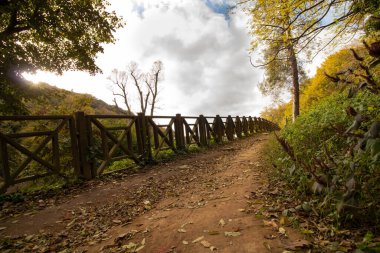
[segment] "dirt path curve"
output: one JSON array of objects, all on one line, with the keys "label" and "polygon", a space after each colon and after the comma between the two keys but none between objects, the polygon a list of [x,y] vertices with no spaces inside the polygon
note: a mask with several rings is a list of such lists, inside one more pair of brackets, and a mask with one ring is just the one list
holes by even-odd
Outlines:
[{"label": "dirt path curve", "polygon": [[[249,209],[255,201],[255,192],[267,183],[265,165],[262,161],[263,153],[263,145],[269,136],[264,134],[241,140],[198,154],[193,154],[187,157],[148,168],[143,173],[139,173],[108,182],[102,182],[87,190],[41,210],[36,211],[30,215],[17,215],[0,221],[0,227],[7,227],[0,232],[0,236],[8,237],[11,243],[19,243],[20,251],[59,251],[65,248],[69,251],[84,252],[136,252],[160,253],[173,252],[207,252],[211,251],[231,253],[236,252],[283,252],[288,242],[296,240],[301,237],[290,228],[286,228],[287,239],[276,228],[263,225],[263,219],[257,218],[254,210]],[[17,249],[11,246],[7,249]]]}]

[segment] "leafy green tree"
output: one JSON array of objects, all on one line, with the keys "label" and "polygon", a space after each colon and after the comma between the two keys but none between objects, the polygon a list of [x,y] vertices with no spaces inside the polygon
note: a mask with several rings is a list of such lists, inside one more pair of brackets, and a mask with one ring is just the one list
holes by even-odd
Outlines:
[{"label": "leafy green tree", "polygon": [[[293,105],[293,121],[299,114],[300,109],[299,100],[299,92],[300,78],[302,69],[299,63],[299,55],[303,52],[307,53],[315,43],[317,37],[324,29],[343,22],[354,24],[352,20],[347,21],[348,17],[353,17],[354,13],[352,1],[326,0],[315,1],[303,0],[290,1],[290,0],[259,0],[255,1],[248,1],[252,5],[246,9],[251,18],[251,34],[253,38],[251,45],[253,50],[258,49],[264,49],[263,62],[257,65],[252,64],[257,67],[265,67],[265,79],[261,86],[262,90],[269,92],[276,92],[285,86],[289,81],[292,83]],[[349,26],[345,24],[340,31],[335,31],[338,36]],[[335,12],[336,16],[332,21],[325,18]],[[348,4],[348,8],[340,8],[344,3]],[[324,44],[331,44],[329,41]]]},{"label": "leafy green tree", "polygon": [[1,113],[9,113],[5,105],[11,96],[15,102],[20,99],[16,94],[17,85],[22,85],[23,81],[21,74],[25,72],[32,72],[38,70],[52,71],[59,74],[67,70],[76,70],[87,71],[93,74],[100,71],[95,62],[96,54],[103,52],[102,43],[114,43],[113,31],[122,25],[121,21],[114,12],[107,11],[108,2],[104,0],[84,0],[78,1],[68,0],[0,0],[0,86],[1,93],[0,101]]}]

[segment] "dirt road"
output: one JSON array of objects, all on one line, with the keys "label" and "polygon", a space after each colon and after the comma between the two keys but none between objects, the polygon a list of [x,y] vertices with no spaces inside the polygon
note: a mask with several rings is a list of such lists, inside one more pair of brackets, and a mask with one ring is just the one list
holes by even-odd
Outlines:
[{"label": "dirt road", "polygon": [[142,252],[156,253],[177,252],[265,252],[283,252],[291,244],[298,241],[300,236],[289,227],[283,228],[279,225],[278,215],[263,215],[258,211],[264,204],[256,195],[267,183],[267,166],[263,162],[263,145],[270,136],[263,134],[217,147],[207,151],[146,168],[135,174],[94,182],[86,189],[64,197],[38,200],[28,213],[26,210],[12,212],[12,204],[5,205],[7,211],[0,221],[1,251],[8,252]]}]

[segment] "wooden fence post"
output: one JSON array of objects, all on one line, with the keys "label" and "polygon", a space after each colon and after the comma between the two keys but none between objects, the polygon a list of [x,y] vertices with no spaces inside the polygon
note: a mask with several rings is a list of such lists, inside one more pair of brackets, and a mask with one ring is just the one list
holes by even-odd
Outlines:
[{"label": "wooden fence post", "polygon": [[4,184],[0,191],[1,192],[6,191],[6,190],[12,183],[10,172],[9,163],[9,159],[8,155],[7,144],[4,139],[0,137],[0,147],[1,167],[1,171],[0,169],[1,176],[4,180]]},{"label": "wooden fence post", "polygon": [[235,126],[235,125],[231,116],[232,115],[228,115],[226,122],[226,131],[227,139],[230,141],[234,140]]},{"label": "wooden fence post", "polygon": [[151,136],[150,126],[148,123],[148,119],[144,114],[143,119],[143,130],[145,134],[146,141],[145,142],[145,150],[148,161],[151,162],[153,161],[152,151]]},{"label": "wooden fence post", "polygon": [[200,143],[202,146],[206,146],[208,145],[206,129],[206,124],[205,119],[203,115],[200,115],[199,118],[199,131],[200,139]]},{"label": "wooden fence post", "polygon": [[236,116],[235,128],[236,134],[238,138],[242,138],[242,124],[239,116]]},{"label": "wooden fence post", "polygon": [[253,119],[254,125],[254,132],[256,133],[260,132],[258,130],[258,122],[257,117],[254,117],[254,121]]},{"label": "wooden fence post", "polygon": [[222,119],[221,119],[220,115],[216,115],[214,123],[214,128],[213,130],[215,134],[215,141],[220,144],[221,142],[222,144],[224,132],[223,128],[224,128]]},{"label": "wooden fence post", "polygon": [[151,151],[150,138],[149,130],[147,124],[147,120],[144,113],[138,113],[135,126],[136,130],[136,135],[138,147],[139,152],[146,161],[148,160],[148,161],[152,160],[152,155]]},{"label": "wooden fence post", "polygon": [[68,124],[69,122],[69,128],[71,144],[72,164],[72,165],[74,168],[74,172],[77,177],[81,177],[80,154],[79,156],[78,140],[75,119],[75,114],[73,114],[70,118]]},{"label": "wooden fence post", "polygon": [[142,125],[141,118],[142,113],[138,113],[135,123],[136,140],[137,144],[137,148],[139,153],[142,154],[144,153],[144,144],[142,132]]},{"label": "wooden fence post", "polygon": [[264,130],[266,133],[269,129],[268,123],[267,120],[263,119],[262,119],[264,126]]},{"label": "wooden fence post", "polygon": [[248,130],[249,130],[248,127],[248,122],[246,117],[244,115],[242,118],[242,128],[245,136],[247,137],[249,135]]},{"label": "wooden fence post", "polygon": [[249,116],[248,121],[250,135],[251,134],[255,133],[254,132],[254,124],[253,120],[251,116]]},{"label": "wooden fence post", "polygon": [[176,114],[174,125],[175,136],[176,144],[176,148],[180,150],[184,150],[186,148],[185,141],[184,131],[183,124],[183,120],[181,114]]},{"label": "wooden fence post", "polygon": [[84,113],[85,112],[75,112],[74,117],[76,125],[77,135],[78,151],[80,171],[80,175],[78,176],[82,177],[86,179],[91,179],[97,176],[93,174],[94,168],[93,170],[93,165],[90,159],[90,154],[88,134],[88,124],[87,119]]}]

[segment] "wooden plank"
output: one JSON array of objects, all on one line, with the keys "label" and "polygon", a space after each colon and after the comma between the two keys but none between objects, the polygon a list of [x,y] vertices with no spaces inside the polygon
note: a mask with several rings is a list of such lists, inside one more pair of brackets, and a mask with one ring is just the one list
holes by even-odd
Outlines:
[{"label": "wooden plank", "polygon": [[132,146],[133,142],[132,144],[133,141],[131,129],[127,132],[127,148],[130,150],[132,150],[133,147]]},{"label": "wooden plank", "polygon": [[120,126],[116,127],[105,127],[106,130],[111,131],[121,130],[125,130],[129,127],[125,126]]},{"label": "wooden plank", "polygon": [[138,153],[141,154],[143,153],[143,148],[144,150],[142,139],[142,135],[141,137],[142,132],[141,127],[142,129],[141,123],[139,117],[137,117],[135,123],[136,142],[137,142]]},{"label": "wooden plank", "polygon": [[244,115],[242,118],[242,128],[243,132],[246,137],[249,136],[248,122],[246,117]]},{"label": "wooden plank", "polygon": [[138,116],[130,115],[85,115],[89,118],[94,119],[134,119]]},{"label": "wooden plank", "polygon": [[[184,123],[187,130],[191,135],[192,137],[195,141],[198,146],[200,146],[201,145],[199,139],[199,138],[193,131],[190,127],[186,120],[184,118]],[[191,142],[189,139],[188,144],[191,144]]]},{"label": "wooden plank", "polygon": [[231,116],[229,115],[226,121],[226,132],[227,138],[229,141],[233,141],[234,140],[235,126],[235,125]]},{"label": "wooden plank", "polygon": [[1,164],[1,176],[4,180],[4,187],[6,188],[12,184],[12,180],[10,171],[9,162],[8,152],[6,140],[2,138],[0,138],[0,154],[2,163]]},{"label": "wooden plank", "polygon": [[214,122],[214,126],[215,138],[216,142],[220,144],[221,142],[222,144],[224,132],[223,129],[224,126],[222,120],[219,115],[216,115]]},{"label": "wooden plank", "polygon": [[84,112],[76,112],[74,115],[76,123],[76,128],[78,132],[78,145],[80,165],[81,177],[83,177],[86,179],[91,179],[95,177],[95,175],[93,175],[93,170],[91,167],[92,165],[89,160],[90,155],[89,152],[90,148],[89,144],[88,135],[87,130],[88,132],[88,126],[92,122],[88,123],[85,115]]},{"label": "wooden plank", "polygon": [[253,120],[251,116],[249,116],[248,121],[249,126],[249,130],[250,134],[253,134],[254,132],[254,125]]},{"label": "wooden plank", "polygon": [[[106,134],[110,140],[112,140],[116,145],[118,142],[117,138],[116,138],[110,133],[106,130],[103,126],[97,119],[93,118],[92,121],[99,129],[104,129],[106,133]],[[126,147],[121,143],[120,142],[120,147],[123,151],[125,153],[131,157],[133,161],[137,164],[140,164],[140,160],[133,154],[133,152]]]},{"label": "wooden plank", "polygon": [[[163,143],[165,143],[175,152],[177,152],[176,147],[175,149],[174,145],[171,145],[170,138],[167,137],[174,122],[174,121],[172,118],[168,125],[166,131],[165,129],[165,133],[162,133],[161,129],[157,127],[158,132],[162,139],[159,145],[158,150],[157,148],[154,154],[154,157],[158,157],[157,156],[162,147]],[[150,119],[149,120],[153,127],[155,126],[154,120]]]},{"label": "wooden plank", "polygon": [[19,116],[0,116],[0,121],[21,121],[25,120],[28,121],[33,120],[31,121],[42,120],[65,120],[70,118],[72,116],[68,115],[46,115],[42,116],[38,115],[23,115]]},{"label": "wooden plank", "polygon": [[[108,161],[110,156],[109,153],[109,149],[107,136],[105,132],[106,131],[102,129],[101,131],[100,129],[101,135],[102,152],[103,154],[104,160]],[[109,130],[108,128],[107,130]]]},{"label": "wooden plank", "polygon": [[55,132],[51,131],[37,131],[35,132],[27,132],[21,133],[7,134],[6,136],[10,137],[11,138],[23,138],[30,137],[47,136],[51,135]]},{"label": "wooden plank", "polygon": [[174,142],[173,131],[172,127],[170,126],[168,133],[168,136],[170,144],[169,146],[174,146]]},{"label": "wooden plank", "polygon": [[31,181],[42,178],[47,176],[54,175],[50,172],[46,172],[46,173],[36,175],[25,177],[20,178],[14,181],[14,185],[15,184]]},{"label": "wooden plank", "polygon": [[168,128],[170,128],[174,122],[174,120],[172,119],[167,126],[167,127],[164,134],[161,130],[155,123],[152,119],[148,118],[148,122],[152,125],[152,127],[156,129],[158,133],[161,137],[162,138],[161,142],[159,146],[161,146],[162,142],[165,142],[168,146],[172,146],[173,151],[176,151],[175,147],[173,147],[170,143],[170,141],[168,137],[167,137],[169,130],[168,132]]},{"label": "wooden plank", "polygon": [[[117,143],[113,145],[111,149],[104,157],[104,159],[100,166],[98,167],[97,171],[97,175],[101,175],[105,169],[108,165],[112,158],[112,157],[116,152],[124,138],[126,137],[128,132],[127,131],[123,131],[117,140]],[[101,131],[106,135],[107,136],[106,132],[105,131]]]},{"label": "wooden plank", "polygon": [[65,176],[58,171],[56,171],[53,165],[47,162],[41,158],[37,156],[32,152],[27,149],[11,139],[0,133],[1,138],[5,139],[7,143],[12,146],[19,151],[24,154],[30,157],[37,162],[44,166],[48,169],[55,173],[64,178],[66,178],[66,176]]},{"label": "wooden plank", "polygon": [[185,141],[185,137],[183,127],[183,120],[181,116],[181,114],[176,114],[174,126],[175,130],[174,130],[175,132],[176,148],[181,150],[186,149]]},{"label": "wooden plank", "polygon": [[153,131],[154,143],[154,148],[157,149],[159,145],[159,137],[157,129],[154,127],[152,127]]},{"label": "wooden plank", "polygon": [[147,117],[143,117],[144,125],[143,130],[145,133],[145,152],[147,156],[148,160],[148,162],[151,162],[153,160],[152,155],[151,135],[150,126]]},{"label": "wooden plank", "polygon": [[242,125],[240,119],[240,117],[238,116],[236,116],[235,123],[235,131],[238,138],[242,138]]},{"label": "wooden plank", "polygon": [[199,132],[200,142],[202,146],[207,146],[208,144],[206,129],[206,124],[205,119],[203,115],[200,115],[199,118],[199,122],[198,124],[199,128]]},{"label": "wooden plank", "polygon": [[60,171],[60,163],[59,146],[58,133],[54,133],[52,139],[52,162],[54,167],[56,171]]},{"label": "wooden plank", "polygon": [[[13,172],[12,178],[17,178],[17,177],[27,166],[33,159],[29,156],[22,162],[22,163],[14,173]],[[36,155],[50,142],[53,137],[53,135],[51,135],[47,137],[31,152]],[[65,126],[66,122],[66,120],[63,120],[56,128],[53,132],[58,132]]]},{"label": "wooden plank", "polygon": [[77,131],[75,125],[75,121],[74,116],[68,120],[71,143],[72,163],[72,164],[74,168],[74,172],[77,177],[80,177],[81,175],[80,168],[79,151],[78,144],[78,140]]},{"label": "wooden plank", "polygon": [[113,157],[109,160],[113,162],[114,161],[118,161],[124,159],[129,159],[131,158],[127,155],[123,155],[121,156]]},{"label": "wooden plank", "polygon": [[189,129],[185,126],[185,145],[189,145],[187,144],[191,143],[190,133]]},{"label": "wooden plank", "polygon": [[210,140],[211,140],[212,137],[216,138],[215,137],[215,133],[206,118],[205,116],[205,121],[206,129],[207,139]]}]

